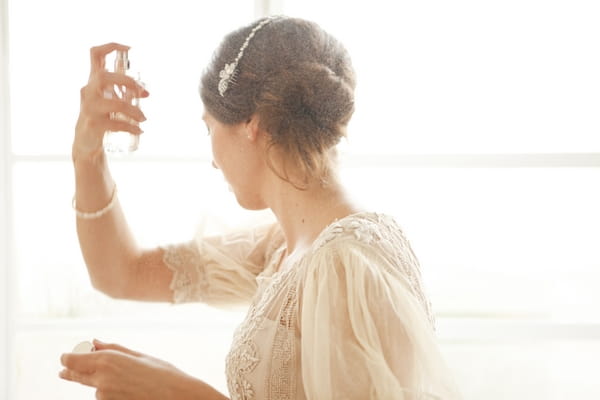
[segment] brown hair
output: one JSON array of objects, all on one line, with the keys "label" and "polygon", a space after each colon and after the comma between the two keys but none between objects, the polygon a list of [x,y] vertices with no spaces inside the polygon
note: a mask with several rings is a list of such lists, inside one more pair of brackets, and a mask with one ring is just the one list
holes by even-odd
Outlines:
[{"label": "brown hair", "polygon": [[287,169],[287,162],[291,162],[294,168],[299,168],[305,186],[312,177],[325,181],[331,169],[330,162],[335,146],[345,134],[345,130],[354,110],[354,98],[355,78],[349,55],[341,43],[313,22],[295,18],[280,17],[263,26],[250,41],[238,63],[235,77],[222,97],[218,92],[219,74],[224,66],[235,59],[242,45],[257,22],[237,30],[226,36],[215,53],[201,80],[201,96],[205,109],[215,118],[224,124],[234,124],[246,121],[255,113],[259,118],[259,127],[271,136],[267,152],[273,147],[282,150],[285,158],[282,171],[277,171],[267,156],[270,166],[277,175],[298,187],[290,178]]}]

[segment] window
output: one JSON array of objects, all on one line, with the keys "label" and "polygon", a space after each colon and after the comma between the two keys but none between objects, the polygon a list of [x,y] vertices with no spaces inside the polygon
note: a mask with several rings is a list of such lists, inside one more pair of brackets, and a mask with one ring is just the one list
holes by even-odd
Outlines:
[{"label": "window", "polygon": [[202,123],[197,81],[221,36],[267,10],[314,20],[347,44],[358,75],[357,110],[342,150],[343,178],[364,203],[398,218],[417,253],[438,321],[438,334],[467,399],[527,398],[532,399],[591,398],[600,396],[591,368],[600,355],[599,282],[600,196],[600,97],[600,55],[592,50],[600,33],[592,1],[414,2],[395,4],[384,2],[226,0],[205,5],[179,0],[169,2],[1,0],[2,50],[0,108],[3,147],[0,156],[1,209],[0,256],[6,267],[0,279],[3,325],[0,348],[0,385],[9,399],[69,399],[90,396],[89,388],[60,382],[58,356],[79,341],[94,337],[118,342],[167,360],[225,391],[223,357],[240,313],[225,313],[198,305],[176,306],[110,300],[92,289],[78,247],[70,202],[73,190],[70,148],[78,106],[78,90],[87,80],[89,46],[114,40],[131,45],[132,71],[139,71],[152,96],[142,104],[147,118],[139,152],[132,156],[112,159],[112,168],[129,221],[142,243],[152,245],[190,239],[201,222],[209,231],[255,218],[255,214],[240,210],[217,172],[210,168],[210,151]]}]

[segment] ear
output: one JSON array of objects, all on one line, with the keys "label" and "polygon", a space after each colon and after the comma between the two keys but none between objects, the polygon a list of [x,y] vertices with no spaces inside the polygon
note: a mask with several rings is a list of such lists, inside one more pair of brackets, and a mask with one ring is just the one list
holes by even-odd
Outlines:
[{"label": "ear", "polygon": [[255,142],[259,137],[260,133],[259,124],[259,118],[257,114],[253,114],[246,122],[245,125],[245,129],[247,137],[251,142]]}]

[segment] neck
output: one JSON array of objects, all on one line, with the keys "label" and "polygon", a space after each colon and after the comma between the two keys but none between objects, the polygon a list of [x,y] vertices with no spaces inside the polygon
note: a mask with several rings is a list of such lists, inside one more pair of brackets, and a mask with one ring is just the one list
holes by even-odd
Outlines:
[{"label": "neck", "polygon": [[269,197],[269,206],[277,218],[283,230],[287,244],[287,255],[294,253],[301,253],[308,248],[325,228],[334,221],[359,211],[358,207],[354,204],[340,183],[335,179],[325,187],[319,184],[310,185],[307,190],[299,190],[287,182],[281,180],[275,185],[272,193]]}]

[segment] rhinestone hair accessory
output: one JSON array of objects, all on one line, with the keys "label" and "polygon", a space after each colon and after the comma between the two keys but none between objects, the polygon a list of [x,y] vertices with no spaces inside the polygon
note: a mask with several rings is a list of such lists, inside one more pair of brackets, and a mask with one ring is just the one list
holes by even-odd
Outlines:
[{"label": "rhinestone hair accessory", "polygon": [[223,97],[228,88],[231,83],[235,81],[235,76],[237,72],[237,65],[249,43],[256,33],[259,30],[274,19],[277,17],[271,16],[264,19],[259,23],[255,26],[246,38],[237,55],[234,61],[228,64],[225,64],[224,68],[220,71],[219,76],[221,78],[218,84],[218,88],[219,94]]}]

